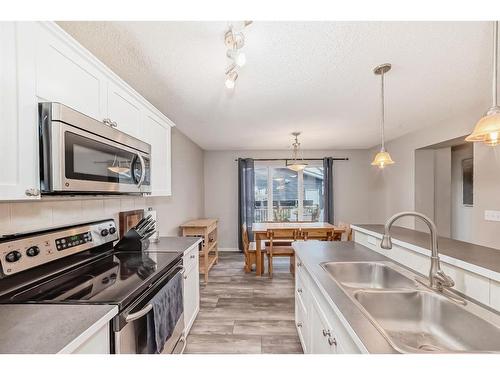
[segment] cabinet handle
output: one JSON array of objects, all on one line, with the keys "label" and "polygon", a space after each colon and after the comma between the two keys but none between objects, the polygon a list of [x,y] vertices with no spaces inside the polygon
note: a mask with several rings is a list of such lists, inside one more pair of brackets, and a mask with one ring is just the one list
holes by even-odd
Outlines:
[{"label": "cabinet handle", "polygon": [[119,126],[118,125],[117,122],[113,121],[111,122],[110,123],[110,127],[114,128]]},{"label": "cabinet handle", "polygon": [[325,337],[329,336],[327,337],[331,337],[331,333],[330,330],[324,329],[322,331],[323,336]]},{"label": "cabinet handle", "polygon": [[297,328],[298,326],[299,328],[303,326],[304,325],[300,322],[298,322],[297,324]]},{"label": "cabinet handle", "polygon": [[337,342],[335,338],[330,338],[332,337],[328,338],[328,342],[330,346],[334,345],[337,346]]},{"label": "cabinet handle", "polygon": [[195,257],[194,253],[193,255],[190,256],[191,259],[194,259]]},{"label": "cabinet handle", "polygon": [[28,196],[36,196],[40,195],[40,190],[36,188],[25,189],[25,195]]},{"label": "cabinet handle", "polygon": [[187,279],[187,275],[185,275],[183,277],[185,281]]},{"label": "cabinet handle", "polygon": [[302,266],[302,262],[299,261],[297,264],[297,267],[301,267]]},{"label": "cabinet handle", "polygon": [[302,288],[298,288],[297,291],[298,293],[302,294],[303,291]]},{"label": "cabinet handle", "polygon": [[102,124],[106,124],[104,125],[110,126],[111,120],[108,118],[104,118],[102,122],[104,123]]}]

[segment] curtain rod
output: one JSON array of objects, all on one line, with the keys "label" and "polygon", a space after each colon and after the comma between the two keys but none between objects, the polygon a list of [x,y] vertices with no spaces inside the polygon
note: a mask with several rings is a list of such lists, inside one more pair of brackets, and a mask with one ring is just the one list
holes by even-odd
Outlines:
[{"label": "curtain rod", "polygon": [[[254,160],[255,161],[285,161],[285,162],[289,161],[293,161],[295,159],[285,158],[249,158]],[[299,160],[314,161],[319,161],[325,159],[323,158],[305,158]],[[348,161],[349,159],[348,157],[345,157],[341,158],[331,158],[335,161]],[[236,159],[233,161],[237,161],[240,159]]]}]

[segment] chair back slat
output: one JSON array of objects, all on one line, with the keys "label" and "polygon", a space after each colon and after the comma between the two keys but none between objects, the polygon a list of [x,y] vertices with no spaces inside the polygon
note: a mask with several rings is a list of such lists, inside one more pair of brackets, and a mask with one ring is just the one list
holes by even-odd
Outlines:
[{"label": "chair back slat", "polygon": [[352,229],[349,223],[339,222],[338,225],[340,227],[343,229],[344,229],[344,233],[342,233],[341,238],[342,241],[352,241]]}]

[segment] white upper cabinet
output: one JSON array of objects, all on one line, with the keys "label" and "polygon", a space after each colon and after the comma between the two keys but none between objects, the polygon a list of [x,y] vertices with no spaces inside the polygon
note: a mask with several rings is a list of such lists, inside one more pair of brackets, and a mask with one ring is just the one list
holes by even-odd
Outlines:
[{"label": "white upper cabinet", "polygon": [[151,112],[146,114],[144,121],[144,140],[151,144],[152,150],[151,174],[152,176],[152,196],[171,196],[171,127]]},{"label": "white upper cabinet", "polygon": [[0,200],[39,199],[38,149],[36,101],[32,95],[35,85],[33,80],[26,82],[19,80],[20,75],[33,76],[31,66],[28,62],[32,57],[34,51],[18,47],[32,36],[20,27],[18,23],[10,22],[0,22],[0,119],[0,148],[2,152],[3,161],[0,176]]},{"label": "white upper cabinet", "polygon": [[98,120],[102,120],[105,113],[104,109],[107,84],[105,77],[85,56],[84,51],[79,45],[74,45],[69,38],[65,39],[37,23],[36,38],[36,95],[39,101],[59,102]]},{"label": "white upper cabinet", "polygon": [[0,147],[4,156],[3,168],[0,177],[0,200],[39,199],[40,177],[38,154],[38,103],[46,101],[59,102],[100,121],[108,119],[117,124],[118,129],[152,145],[152,173],[153,195],[165,196],[171,194],[171,155],[170,132],[173,125],[168,119],[94,56],[53,22],[2,22],[0,26],[0,99]]},{"label": "white upper cabinet", "polygon": [[142,114],[143,108],[139,102],[125,89],[111,81],[108,83],[107,98],[107,106],[108,110],[107,118],[116,124],[116,128],[128,134],[140,139],[142,132]]}]

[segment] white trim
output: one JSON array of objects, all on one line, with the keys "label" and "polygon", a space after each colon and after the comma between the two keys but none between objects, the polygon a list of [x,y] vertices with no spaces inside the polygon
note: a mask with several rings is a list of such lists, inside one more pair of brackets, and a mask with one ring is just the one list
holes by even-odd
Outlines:
[{"label": "white trim", "polygon": [[[481,267],[447,255],[440,254],[440,260],[443,262],[471,272],[490,279],[496,281],[500,282],[500,273],[492,270]],[[405,248],[413,251],[423,255],[429,256],[429,250],[397,239],[393,237],[392,242]],[[382,234],[375,232],[353,225],[351,225],[352,230],[360,232],[377,238],[382,240]]]}]

